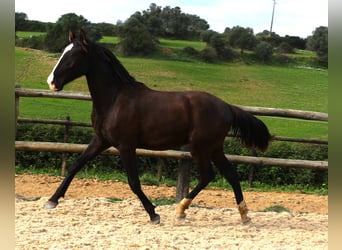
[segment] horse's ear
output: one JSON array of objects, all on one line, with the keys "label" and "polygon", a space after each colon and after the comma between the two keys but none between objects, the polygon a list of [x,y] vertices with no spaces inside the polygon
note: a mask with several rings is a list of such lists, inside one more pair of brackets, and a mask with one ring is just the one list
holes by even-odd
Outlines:
[{"label": "horse's ear", "polygon": [[69,30],[69,41],[72,42],[74,40],[75,36],[72,30]]},{"label": "horse's ear", "polygon": [[87,54],[88,52],[88,46],[87,46],[88,44],[86,35],[85,31],[81,28],[79,32],[80,32],[80,33],[79,37],[82,42],[82,48]]},{"label": "horse's ear", "polygon": [[85,31],[81,28],[80,31],[80,38],[82,42],[84,45],[88,45],[87,39]]}]

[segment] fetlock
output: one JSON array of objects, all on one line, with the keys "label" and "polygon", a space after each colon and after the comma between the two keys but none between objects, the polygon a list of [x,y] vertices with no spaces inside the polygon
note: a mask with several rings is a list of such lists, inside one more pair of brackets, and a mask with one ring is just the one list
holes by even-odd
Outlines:
[{"label": "fetlock", "polygon": [[250,217],[247,216],[248,210],[247,206],[244,200],[239,203],[241,204],[238,204],[238,208],[241,218],[241,220],[243,224],[247,223],[251,220]]}]

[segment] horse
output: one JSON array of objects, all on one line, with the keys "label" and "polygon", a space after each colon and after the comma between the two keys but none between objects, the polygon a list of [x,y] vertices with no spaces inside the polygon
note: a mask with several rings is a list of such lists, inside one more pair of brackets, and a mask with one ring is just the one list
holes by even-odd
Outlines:
[{"label": "horse", "polygon": [[247,223],[251,219],[247,216],[248,210],[239,181],[237,172],[226,157],[223,150],[223,142],[229,130],[235,137],[239,138],[244,146],[262,151],[266,150],[272,138],[266,125],[260,120],[251,114],[208,93],[197,91],[159,91],[150,88],[133,77],[110,50],[88,39],[84,30],[80,29],[79,36],[70,30],[69,35],[70,44],[66,46],[62,54],[47,80],[50,89],[54,91],[61,91],[66,84],[81,76],[85,75],[89,91],[92,98],[92,106],[91,119],[95,134],[86,148],[68,169],[68,173],[56,191],[46,203],[45,208],[55,208],[58,204],[58,199],[64,196],[74,176],[85,164],[103,151],[112,146],[118,149],[122,163],[126,171],[130,188],[137,195],[150,218],[151,223],[160,224],[160,217],[155,211],[155,207],[146,196],[142,190],[139,178],[136,157],[136,149],[163,150],[179,148],[185,145],[189,146],[191,155],[199,173],[199,182],[176,207],[176,218],[185,219],[185,211],[196,196],[215,176],[211,163],[215,165],[233,188],[236,202],[242,223]]}]

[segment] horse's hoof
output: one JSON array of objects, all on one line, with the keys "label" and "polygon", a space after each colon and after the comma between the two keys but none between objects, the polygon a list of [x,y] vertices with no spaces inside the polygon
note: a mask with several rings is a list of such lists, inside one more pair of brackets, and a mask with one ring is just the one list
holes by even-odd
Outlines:
[{"label": "horse's hoof", "polygon": [[184,220],[186,217],[186,213],[182,212],[184,213],[177,214],[176,217],[177,220]]},{"label": "horse's hoof", "polygon": [[160,217],[157,213],[156,216],[155,214],[153,218],[151,218],[151,223],[155,225],[160,224]]},{"label": "horse's hoof", "polygon": [[247,225],[251,222],[251,218],[247,216],[245,216],[247,217],[243,219],[242,222],[243,225]]},{"label": "horse's hoof", "polygon": [[55,207],[59,204],[57,202],[47,201],[45,205],[45,208],[48,209],[52,209],[57,208]]}]

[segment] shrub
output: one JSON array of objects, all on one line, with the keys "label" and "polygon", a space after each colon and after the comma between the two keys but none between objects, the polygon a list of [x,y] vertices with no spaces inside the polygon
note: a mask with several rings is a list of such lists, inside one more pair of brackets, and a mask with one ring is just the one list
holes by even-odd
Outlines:
[{"label": "shrub", "polygon": [[282,42],[277,49],[278,54],[279,53],[283,53],[290,54],[294,53],[294,48],[289,44],[285,42]]},{"label": "shrub", "polygon": [[273,52],[273,47],[269,43],[262,41],[256,46],[255,50],[255,54],[257,57],[259,59],[263,61],[263,63],[265,63],[271,59]]},{"label": "shrub", "polygon": [[143,30],[139,30],[133,34],[130,34],[125,37],[121,37],[121,40],[119,44],[119,51],[125,55],[129,56],[130,55],[148,55],[152,53],[156,50],[157,46],[157,43],[155,42],[153,37],[146,31],[146,32]]},{"label": "shrub", "polygon": [[[262,167],[256,167],[254,180],[262,183],[269,184],[274,186],[294,184],[307,184],[316,187],[320,187],[328,183],[328,170],[319,170],[299,168],[293,168],[270,166],[264,166]],[[328,145],[314,145],[284,142],[273,142],[268,151],[262,154],[257,153],[260,156],[276,158],[291,159],[314,160],[322,161],[328,159]],[[244,165],[238,165],[238,171],[242,180],[248,181],[249,175],[248,168]],[[240,154],[244,154],[244,152],[240,152]]]},{"label": "shrub", "polygon": [[293,60],[289,57],[285,55],[281,54],[279,55],[277,55],[276,58],[277,61],[282,64],[287,63],[291,63]]},{"label": "shrub", "polygon": [[40,50],[45,49],[45,37],[43,36],[31,36],[33,37],[25,38],[17,38],[15,42],[15,45],[19,47],[23,47],[35,49],[39,49]]},{"label": "shrub", "polygon": [[216,61],[217,59],[217,54],[215,49],[211,47],[208,46],[201,51],[200,52],[200,57],[203,61],[211,63]]},{"label": "shrub", "polygon": [[191,56],[197,57],[199,54],[199,52],[195,49],[193,47],[189,47],[190,46],[183,48],[183,49],[182,51],[187,54]]}]

